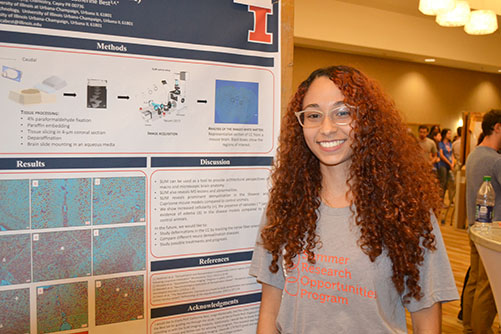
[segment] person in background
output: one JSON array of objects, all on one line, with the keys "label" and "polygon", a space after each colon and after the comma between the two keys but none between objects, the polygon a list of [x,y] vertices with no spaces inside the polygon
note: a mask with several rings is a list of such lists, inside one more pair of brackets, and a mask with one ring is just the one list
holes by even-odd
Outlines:
[{"label": "person in background", "polygon": [[428,133],[428,127],[425,125],[420,125],[418,129],[418,142],[420,146],[423,150],[425,158],[426,158],[430,165],[431,167],[435,163],[437,154],[437,148],[435,142],[431,139],[427,137]]},{"label": "person in background", "polygon": [[442,138],[441,135],[440,128],[437,126],[433,126],[430,131],[428,138],[432,139],[436,145],[436,149],[437,153],[434,158],[433,161],[433,170],[435,173],[435,175],[438,179],[439,175],[438,172],[440,159],[438,151],[439,149],[439,144]]},{"label": "person in background", "polygon": [[[432,125],[428,134],[428,138],[434,140],[434,137],[436,134],[441,132],[440,127],[437,125]],[[438,144],[437,145],[438,147]]]},{"label": "person in background", "polygon": [[441,303],[459,298],[434,212],[439,210],[437,185],[416,141],[407,135],[407,129],[394,105],[375,82],[356,69],[344,65],[316,70],[302,83],[289,104],[283,120],[276,160],[272,171],[270,197],[253,255],[250,272],[263,286],[257,333],[407,333],[405,307],[410,311],[415,334],[441,332]]},{"label": "person in background", "polygon": [[[466,206],[468,223],[470,227],[475,223],[476,196],[485,176],[491,176],[491,183],[496,193],[493,220],[501,220],[501,155],[497,152],[501,147],[501,110],[492,110],[485,114],[482,123],[483,138],[481,142],[469,155],[466,162]],[[474,243],[470,239],[470,264],[471,268],[468,281],[464,289],[463,312],[463,321],[464,333],[484,333],[488,334],[492,333],[492,324],[496,314],[496,306],[485,270]]]},{"label": "person in background", "polygon": [[[452,178],[448,184],[449,198],[454,198],[456,191],[456,183],[460,176],[459,173],[462,167],[460,155],[461,153],[461,138],[462,128],[461,126],[456,129],[457,136],[456,134],[455,139],[452,143],[452,149],[454,160],[454,167],[451,172],[452,174]],[[450,202],[452,204],[454,203],[451,199]]]},{"label": "person in background", "polygon": [[452,134],[450,129],[445,128],[441,131],[441,135],[442,139],[439,143],[439,155],[440,159],[438,167],[438,172],[440,184],[442,190],[441,194],[443,199],[444,195],[449,187],[448,198],[449,196],[449,203],[453,204],[453,197],[454,195],[449,184],[451,183],[454,184],[452,171],[454,168],[455,160],[452,151],[452,144],[451,142]]},{"label": "person in background", "polygon": [[452,149],[454,158],[456,163],[455,164],[455,168],[456,170],[460,170],[461,165],[460,161],[461,143],[462,128],[461,126],[457,128],[457,136],[456,140],[452,143]]}]

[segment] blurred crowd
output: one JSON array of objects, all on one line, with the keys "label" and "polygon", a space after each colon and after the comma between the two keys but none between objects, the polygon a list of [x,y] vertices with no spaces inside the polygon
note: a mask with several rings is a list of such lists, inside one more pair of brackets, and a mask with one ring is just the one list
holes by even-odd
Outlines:
[{"label": "blurred crowd", "polygon": [[454,205],[455,187],[455,176],[457,171],[461,169],[460,159],[461,137],[462,127],[458,127],[454,136],[452,130],[447,128],[441,129],[436,124],[430,128],[426,125],[420,125],[418,129],[418,136],[417,140],[423,151],[423,153],[429,162],[438,179],[440,186],[440,193],[443,207],[447,208]]}]

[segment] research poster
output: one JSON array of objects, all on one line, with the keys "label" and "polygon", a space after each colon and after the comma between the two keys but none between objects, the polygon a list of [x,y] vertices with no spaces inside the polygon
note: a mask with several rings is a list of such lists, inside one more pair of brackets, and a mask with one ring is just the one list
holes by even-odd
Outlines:
[{"label": "research poster", "polygon": [[58,0],[0,1],[0,104],[2,112],[0,138],[0,333],[40,334],[45,333],[98,334],[255,333],[261,296],[260,284],[247,274],[259,223],[268,198],[269,175],[277,143],[280,113],[279,2],[260,0]]}]

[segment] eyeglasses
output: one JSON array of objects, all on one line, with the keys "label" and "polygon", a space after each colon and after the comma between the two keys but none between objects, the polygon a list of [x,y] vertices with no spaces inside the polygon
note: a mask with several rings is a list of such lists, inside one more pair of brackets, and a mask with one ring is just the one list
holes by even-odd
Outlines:
[{"label": "eyeglasses", "polygon": [[[352,113],[355,107],[346,104],[342,101],[338,101],[340,102],[335,103],[332,109],[327,113],[329,118],[331,122],[337,125],[347,125],[351,123],[352,119]],[[325,118],[325,112],[320,110],[312,109],[308,109],[302,111],[294,112],[301,126],[305,128],[312,128],[319,127],[323,122]]]}]

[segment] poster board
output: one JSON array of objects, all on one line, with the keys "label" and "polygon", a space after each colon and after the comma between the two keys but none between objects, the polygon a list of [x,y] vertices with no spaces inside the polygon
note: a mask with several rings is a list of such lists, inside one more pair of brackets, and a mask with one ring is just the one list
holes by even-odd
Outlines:
[{"label": "poster board", "polygon": [[5,116],[0,126],[0,329],[25,333],[226,333],[255,333],[261,288],[247,273],[259,221],[267,199],[268,175],[276,147],[280,113],[280,11],[277,2],[266,8],[227,1],[74,0],[70,1],[23,0],[2,2],[0,9],[0,100]]}]

